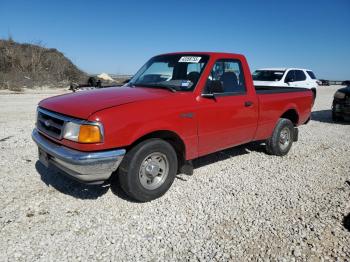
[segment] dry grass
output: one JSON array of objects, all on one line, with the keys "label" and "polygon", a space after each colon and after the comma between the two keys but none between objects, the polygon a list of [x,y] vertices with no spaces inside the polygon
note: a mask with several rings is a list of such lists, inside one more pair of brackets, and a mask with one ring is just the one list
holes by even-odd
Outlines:
[{"label": "dry grass", "polygon": [[25,43],[21,44],[10,39],[8,40],[0,40],[0,89],[19,89],[24,87],[28,88],[32,88],[35,86],[66,86],[73,81],[86,81],[87,75],[76,67],[72,62],[56,49],[46,48],[40,43],[32,44]]}]

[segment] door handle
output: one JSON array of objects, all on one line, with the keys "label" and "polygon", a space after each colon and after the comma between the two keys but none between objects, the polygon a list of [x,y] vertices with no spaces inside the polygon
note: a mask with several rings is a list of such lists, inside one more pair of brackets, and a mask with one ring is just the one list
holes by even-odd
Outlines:
[{"label": "door handle", "polygon": [[253,104],[253,102],[251,101],[246,101],[244,104],[245,107],[251,107]]}]

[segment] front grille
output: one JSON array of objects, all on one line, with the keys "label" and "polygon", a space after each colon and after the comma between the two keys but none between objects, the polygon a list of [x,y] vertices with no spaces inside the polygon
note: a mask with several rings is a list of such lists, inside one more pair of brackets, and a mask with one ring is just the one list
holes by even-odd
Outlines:
[{"label": "front grille", "polygon": [[46,111],[47,110],[38,109],[37,122],[37,128],[42,132],[48,135],[57,139],[61,139],[63,134],[64,125],[65,121],[57,115],[53,113]]}]

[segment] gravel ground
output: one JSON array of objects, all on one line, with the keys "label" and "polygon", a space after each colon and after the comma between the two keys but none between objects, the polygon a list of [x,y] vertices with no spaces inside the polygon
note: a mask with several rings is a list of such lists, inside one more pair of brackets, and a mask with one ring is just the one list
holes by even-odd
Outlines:
[{"label": "gravel ground", "polygon": [[313,119],[308,125],[300,127],[300,139],[285,158],[266,155],[261,144],[254,143],[227,150],[196,160],[194,176],[179,175],[169,192],[160,199],[144,204],[131,202],[118,188],[106,186],[83,186],[64,177],[54,168],[46,170],[37,160],[37,150],[30,137],[34,123],[36,103],[53,93],[0,94],[0,239],[1,261],[104,260],[124,261],[129,260],[146,261],[183,260],[252,260],[309,261],[329,260],[350,261],[350,232],[345,226],[347,222],[345,217],[350,214],[350,124],[331,122],[330,108],[333,94],[338,87],[320,87],[313,114]]}]

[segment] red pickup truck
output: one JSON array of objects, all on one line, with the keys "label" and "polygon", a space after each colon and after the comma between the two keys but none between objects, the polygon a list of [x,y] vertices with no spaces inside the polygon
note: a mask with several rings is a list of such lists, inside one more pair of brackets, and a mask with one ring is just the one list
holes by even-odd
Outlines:
[{"label": "red pickup truck", "polygon": [[266,141],[266,151],[270,154],[281,156],[286,155],[298,137],[298,126],[309,121],[312,102],[312,93],[309,89],[299,88],[254,86],[249,68],[245,57],[237,54],[205,52],[186,52],[165,54],[153,57],[141,68],[127,84],[122,87],[114,87],[56,96],[41,101],[38,106],[36,127],[31,134],[39,149],[39,159],[45,165],[53,164],[73,178],[86,183],[101,183],[116,176],[122,188],[130,197],[140,201],[149,201],[163,195],[170,187],[178,171],[191,160],[221,150],[253,141]]}]

